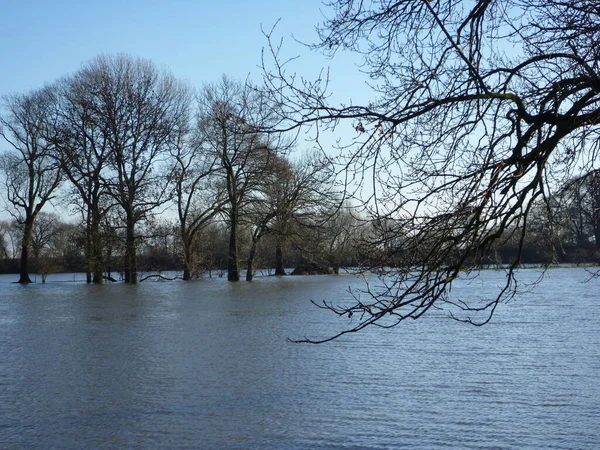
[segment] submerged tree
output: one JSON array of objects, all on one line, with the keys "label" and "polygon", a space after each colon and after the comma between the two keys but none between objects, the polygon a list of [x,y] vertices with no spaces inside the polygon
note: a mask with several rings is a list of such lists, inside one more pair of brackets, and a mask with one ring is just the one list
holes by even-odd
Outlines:
[{"label": "submerged tree", "polygon": [[29,259],[35,222],[46,203],[53,198],[61,182],[62,174],[59,165],[54,158],[52,140],[48,136],[52,134],[53,125],[51,121],[55,100],[55,94],[49,87],[26,94],[5,97],[4,111],[0,118],[0,134],[12,149],[3,153],[0,157],[0,170],[3,174],[9,211],[22,228],[20,267],[20,277],[18,282],[23,284],[32,283],[29,274]]},{"label": "submerged tree", "polygon": [[250,192],[258,185],[276,154],[284,152],[287,146],[278,135],[261,132],[270,128],[273,122],[275,110],[267,97],[250,86],[223,77],[219,83],[206,85],[199,93],[198,131],[201,151],[208,161],[215,157],[215,173],[219,176],[224,196],[223,213],[230,231],[228,262],[228,281],[239,281],[238,234],[242,210]]},{"label": "submerged tree", "polygon": [[[386,222],[386,232],[370,243],[375,252],[388,246],[378,265],[383,272],[391,260],[396,267],[384,279],[386,287],[345,306],[325,305],[336,313],[360,318],[340,334],[361,330],[370,325],[392,326],[407,318],[419,318],[431,308],[446,304],[460,320],[478,324],[486,323],[499,303],[515,294],[516,285],[514,270],[519,264],[519,251],[513,260],[504,286],[481,303],[449,297],[449,287],[462,271],[481,255],[490,252],[507,229],[517,230],[520,249],[529,226],[528,215],[536,200],[546,198],[556,182],[571,178],[573,172],[589,172],[597,167],[600,108],[600,12],[595,2],[576,0],[512,0],[440,1],[418,0],[380,1],[330,0],[331,16],[319,29],[320,41],[313,47],[334,58],[342,50],[354,51],[364,60],[361,69],[371,77],[372,101],[363,105],[331,105],[326,77],[313,82],[296,78],[279,56],[279,49],[270,42],[274,65],[265,71],[265,79],[274,98],[284,106],[289,129],[305,125],[332,127],[351,121],[356,137],[342,146],[348,170],[373,181],[372,195],[364,202],[373,223]],[[385,245],[387,241],[402,241],[402,246]]]},{"label": "submerged tree", "polygon": [[189,136],[183,133],[172,151],[173,164],[171,177],[174,191],[174,197],[177,209],[179,234],[183,261],[183,280],[189,280],[199,275],[201,255],[197,254],[197,244],[203,230],[213,224],[216,216],[220,213],[223,206],[227,203],[222,188],[218,181],[219,155],[203,151],[204,140],[201,134],[191,132]]},{"label": "submerged tree", "polygon": [[332,217],[331,209],[337,210],[341,202],[334,188],[335,176],[332,165],[329,159],[313,151],[294,161],[283,160],[266,180],[264,195],[274,214],[268,228],[269,233],[274,236],[275,250],[275,275],[285,275],[283,249],[285,242],[291,242],[294,246],[302,251],[306,249],[309,244],[305,240],[307,236],[306,229],[321,230],[325,228]]},{"label": "submerged tree", "polygon": [[327,198],[331,191],[332,172],[326,161],[313,155],[292,161],[285,157],[277,155],[271,158],[268,166],[251,194],[245,216],[249,220],[252,232],[250,249],[248,258],[246,280],[251,281],[253,276],[253,262],[259,242],[265,235],[272,235],[275,246],[275,275],[286,275],[283,263],[283,243],[291,238],[297,228],[303,225],[307,215],[316,220],[320,208],[328,203]]},{"label": "submerged tree", "polygon": [[57,131],[55,140],[56,154],[64,173],[73,187],[69,193],[70,203],[80,210],[85,228],[86,282],[102,283],[105,266],[103,256],[101,225],[103,218],[112,205],[107,196],[108,188],[102,177],[108,167],[111,149],[107,126],[100,113],[103,107],[101,99],[95,94],[98,81],[95,76],[100,75],[85,67],[76,74],[57,83],[59,98],[56,114],[56,127]]},{"label": "submerged tree", "polygon": [[[77,143],[80,149],[92,152],[93,164],[89,177],[100,177],[103,188],[123,212],[125,223],[125,259],[124,276],[127,283],[137,283],[136,226],[171,199],[166,161],[182,133],[188,128],[190,97],[189,89],[169,73],[160,71],[149,61],[120,55],[113,57],[98,57],[79,71],[75,79],[86,86],[86,106],[89,116],[88,123],[93,124],[95,146],[81,147],[83,141]],[[108,151],[107,158],[97,152],[105,146]],[[90,134],[79,138],[89,142]],[[97,174],[97,170],[101,161],[103,169]]]}]

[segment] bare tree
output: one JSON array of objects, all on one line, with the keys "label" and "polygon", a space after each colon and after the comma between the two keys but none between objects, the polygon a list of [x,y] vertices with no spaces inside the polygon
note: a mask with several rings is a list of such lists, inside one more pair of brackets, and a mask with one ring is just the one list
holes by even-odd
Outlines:
[{"label": "bare tree", "polygon": [[62,223],[61,223],[58,215],[54,213],[47,213],[42,210],[38,216],[33,228],[31,250],[32,248],[32,254],[36,260],[39,258],[43,249],[49,246],[49,245],[57,235],[61,229]]},{"label": "bare tree", "polygon": [[[336,209],[328,215],[327,219],[323,225],[317,228],[317,237],[315,240],[318,244],[315,249],[317,259],[324,262],[332,269],[334,274],[339,274],[340,268],[347,267],[351,263],[359,261],[361,244],[365,239],[363,231],[364,231],[365,223],[355,216],[354,208],[349,204],[345,203],[342,207]],[[371,247],[368,252],[372,254],[373,248]]]},{"label": "bare tree", "polygon": [[260,186],[257,190],[259,195],[254,205],[262,205],[262,221],[258,221],[254,231],[254,235],[270,234],[274,236],[275,248],[275,275],[285,275],[283,256],[283,245],[286,241],[293,240],[299,245],[298,239],[293,238],[298,235],[298,230],[306,227],[317,228],[321,227],[330,219],[329,211],[339,207],[339,196],[334,191],[335,174],[329,160],[316,152],[305,154],[293,162],[285,158],[275,158],[272,166],[262,179]]},{"label": "bare tree", "polygon": [[7,247],[8,253],[10,258],[14,259],[20,256],[21,247],[23,232],[22,228],[17,221],[13,218],[12,220],[2,222],[2,228],[4,233],[5,241],[7,243]]},{"label": "bare tree", "polygon": [[[372,101],[365,105],[330,104],[326,76],[311,82],[295,78],[288,62],[279,60],[279,48],[271,43],[272,66],[266,70],[265,80],[274,96],[284,107],[289,129],[304,125],[334,127],[350,121],[355,131],[354,139],[342,144],[346,167],[361,179],[372,180],[372,195],[365,199],[365,211],[373,221],[386,220],[392,225],[386,234],[391,240],[404,236],[403,254],[395,254],[396,268],[383,279],[388,286],[349,306],[326,305],[337,314],[360,318],[342,333],[358,331],[370,325],[392,326],[407,318],[419,318],[431,308],[446,305],[458,319],[477,324],[487,323],[499,302],[515,295],[514,269],[518,266],[520,251],[514,258],[504,286],[481,303],[449,297],[449,286],[475,258],[490,251],[506,228],[519,230],[521,245],[529,227],[528,215],[537,198],[546,198],[555,185],[583,166],[584,173],[597,167],[600,108],[599,69],[600,13],[594,2],[575,0],[501,0],[451,1],[401,0],[394,2],[365,2],[354,0],[332,0],[326,3],[331,9],[330,16],[319,29],[320,41],[313,46],[335,59],[336,53],[347,50],[357,53],[363,60],[362,70],[371,77]],[[386,258],[378,268],[385,271]]]},{"label": "bare tree", "polygon": [[47,138],[52,134],[53,125],[51,121],[56,96],[50,87],[26,94],[8,96],[4,98],[4,112],[0,118],[0,134],[12,148],[0,155],[0,169],[3,173],[9,211],[22,227],[20,277],[18,282],[23,284],[32,283],[29,274],[29,257],[32,241],[34,224],[43,207],[54,197],[62,176],[59,165],[53,157],[52,139]]},{"label": "bare tree", "polygon": [[8,260],[11,256],[9,245],[10,236],[9,235],[9,229],[10,225],[8,221],[0,221],[0,259]]},{"label": "bare tree", "polygon": [[199,256],[196,251],[198,238],[202,231],[213,223],[215,219],[227,202],[218,181],[217,168],[220,167],[218,154],[203,151],[203,136],[197,129],[188,134],[181,135],[172,153],[173,165],[171,178],[172,179],[179,223],[179,230],[184,264],[183,279],[190,280],[199,274]]},{"label": "bare tree", "polygon": [[88,67],[83,69],[72,76],[61,80],[56,84],[58,95],[58,106],[56,110],[56,156],[72,187],[67,194],[71,204],[77,207],[81,213],[85,228],[86,282],[102,283],[105,266],[102,255],[102,239],[100,228],[102,219],[113,204],[107,197],[107,187],[103,181],[102,174],[107,171],[111,154],[110,137],[106,130],[106,124],[101,113],[103,108],[102,100],[97,94],[98,74]]},{"label": "bare tree", "polygon": [[[89,142],[88,151],[92,152],[92,171],[84,182],[92,181],[94,194],[89,200],[95,201],[99,193],[100,185],[122,210],[125,218],[125,282],[137,283],[136,225],[170,200],[169,180],[166,161],[180,134],[186,131],[190,102],[189,89],[168,73],[157,70],[150,61],[120,55],[115,57],[102,56],[93,60],[77,73],[75,83],[83,84],[84,98],[76,100],[78,112],[82,112],[81,102],[85,102],[85,112],[90,129],[83,130],[78,143],[79,149],[84,142]],[[100,177],[102,184],[96,184],[95,177]],[[97,213],[97,206],[93,206],[92,213]],[[76,114],[74,120],[79,122],[81,118]],[[77,178],[82,172],[77,170]]]},{"label": "bare tree", "polygon": [[[280,188],[289,182],[291,175],[291,168],[287,159],[277,156],[273,156],[270,160],[254,190],[249,194],[248,205],[244,214],[245,219],[249,226],[251,233],[251,240],[249,252],[247,260],[246,281],[252,281],[254,274],[254,263],[257,253],[259,243],[265,235],[269,234],[272,228],[273,223],[278,215],[282,214],[283,204]],[[276,271],[276,275],[281,275],[283,274]]]},{"label": "bare tree", "polygon": [[251,87],[224,77],[218,83],[205,85],[198,96],[199,105],[198,128],[203,151],[206,155],[215,155],[226,198],[225,215],[230,233],[228,264],[228,281],[239,281],[238,234],[242,208],[250,191],[256,186],[275,154],[286,150],[279,135],[258,132],[270,128],[273,118],[274,111],[267,97]]},{"label": "bare tree", "polygon": [[595,170],[578,177],[567,181],[556,197],[556,213],[570,231],[574,238],[576,244],[583,247],[589,246],[590,241],[594,241],[596,250],[600,249],[600,171]]},{"label": "bare tree", "polygon": [[45,283],[49,273],[59,270],[64,262],[63,260],[64,252],[62,251],[65,245],[67,231],[70,231],[70,226],[61,221],[58,215],[54,213],[49,213],[42,211],[38,216],[35,222],[32,235],[32,243],[31,248],[34,259],[36,272],[41,275],[42,283]]}]

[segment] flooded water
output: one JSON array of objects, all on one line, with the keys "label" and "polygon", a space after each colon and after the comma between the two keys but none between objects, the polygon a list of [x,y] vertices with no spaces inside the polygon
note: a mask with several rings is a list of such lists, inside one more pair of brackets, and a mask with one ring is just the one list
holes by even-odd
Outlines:
[{"label": "flooded water", "polygon": [[[324,345],[300,345],[287,342],[286,337],[324,335],[347,323],[311,306],[309,300],[343,300],[348,286],[360,287],[363,282],[351,276],[264,278],[233,284],[217,279],[194,282],[143,283],[135,287],[119,284],[92,286],[68,281],[21,286],[7,282],[13,278],[0,276],[0,448],[18,449],[35,448],[313,449],[472,448],[505,449],[600,449],[600,279],[583,283],[590,275],[582,269],[555,269],[547,271],[543,284],[499,309],[492,323],[479,328],[452,321],[439,312],[390,330],[373,329]],[[452,291],[477,297],[503,281],[503,272],[488,271],[472,282],[459,282]],[[533,280],[539,273],[526,269],[519,277]]]}]

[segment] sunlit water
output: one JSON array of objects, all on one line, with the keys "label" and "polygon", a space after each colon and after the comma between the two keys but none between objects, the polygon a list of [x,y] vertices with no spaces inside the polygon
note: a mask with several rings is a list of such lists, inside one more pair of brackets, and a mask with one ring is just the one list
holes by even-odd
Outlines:
[{"label": "sunlit water", "polygon": [[[286,337],[323,336],[348,323],[310,305],[310,299],[343,301],[348,286],[361,287],[362,281],[349,275],[339,276],[268,278],[234,284],[218,279],[195,282],[149,282],[134,286],[118,284],[96,286],[64,282],[21,286],[9,283],[12,277],[0,277],[0,448],[91,448],[312,449],[386,449],[391,448],[600,449],[600,311],[599,280],[583,283],[590,275],[582,269],[555,269],[547,272],[542,285],[499,308],[491,324],[479,328],[452,321],[439,312],[390,330],[371,329],[325,345],[300,345],[287,342]],[[458,283],[454,288],[460,295],[479,296],[503,282],[503,272],[487,271],[474,281]],[[539,273],[528,269],[519,276],[532,281]]]}]

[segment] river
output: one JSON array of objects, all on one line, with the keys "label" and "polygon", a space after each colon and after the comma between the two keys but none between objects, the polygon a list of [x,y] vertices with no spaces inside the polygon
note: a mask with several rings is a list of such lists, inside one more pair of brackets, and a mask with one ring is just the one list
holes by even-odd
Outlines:
[{"label": "river", "polygon": [[[453,321],[442,310],[390,330],[370,329],[324,345],[293,344],[287,337],[324,336],[346,324],[348,319],[335,318],[310,304],[310,300],[343,300],[349,287],[361,288],[363,281],[350,275],[305,277],[259,278],[252,282],[229,283],[220,278],[193,282],[147,282],[134,286],[119,284],[92,286],[79,282],[53,282],[21,286],[8,282],[15,277],[0,276],[0,448],[17,449],[137,448],[210,449],[470,449],[600,449],[600,309],[599,280],[590,280],[585,269],[550,269],[538,287],[499,307],[490,325],[476,327]],[[484,271],[473,281],[457,280],[453,295],[481,296],[504,280],[502,271]],[[541,272],[529,269],[518,273],[524,281],[537,279]]]}]

